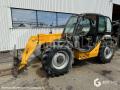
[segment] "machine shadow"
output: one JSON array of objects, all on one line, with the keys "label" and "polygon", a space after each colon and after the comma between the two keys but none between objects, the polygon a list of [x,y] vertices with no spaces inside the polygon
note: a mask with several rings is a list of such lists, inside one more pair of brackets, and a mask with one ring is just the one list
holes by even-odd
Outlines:
[{"label": "machine shadow", "polygon": [[91,64],[100,64],[99,60],[96,58],[89,58],[91,59],[80,60],[74,59],[74,61],[73,68],[77,68],[80,67]]},{"label": "machine shadow", "polygon": [[[92,59],[80,60],[82,61],[75,59],[74,60],[74,64],[71,66],[74,68],[80,68],[80,67],[92,64],[99,64],[98,60],[96,59],[98,58],[90,58]],[[33,63],[32,68],[36,68],[37,69],[36,72],[37,75],[42,78],[49,78],[49,77],[42,67],[41,61],[38,59],[36,61],[35,59],[32,63],[32,65]],[[52,77],[51,76],[51,78],[52,78]]]},{"label": "machine shadow", "polygon": [[30,66],[34,69],[36,69],[36,72],[35,72],[39,77],[43,78],[47,78],[48,77],[47,74],[42,67],[41,61],[40,58],[36,57],[37,58],[33,58],[35,59],[30,62]]}]

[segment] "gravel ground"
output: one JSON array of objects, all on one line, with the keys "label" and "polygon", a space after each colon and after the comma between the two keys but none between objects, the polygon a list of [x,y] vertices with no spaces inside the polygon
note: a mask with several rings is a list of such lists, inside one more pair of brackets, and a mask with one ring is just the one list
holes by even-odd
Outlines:
[{"label": "gravel ground", "polygon": [[[45,72],[42,70],[41,65],[39,60],[34,61],[28,69],[28,70],[18,76],[18,78],[15,78],[11,75],[0,77],[0,90],[120,90],[120,50],[117,50],[114,57],[113,58],[111,63],[105,64],[98,64],[93,61],[93,60],[88,61],[76,62],[76,64],[75,64],[70,72],[64,75],[57,77],[47,77]],[[8,68],[12,66],[12,57],[10,54],[6,53],[2,54],[0,54],[0,69]],[[102,84],[97,87],[96,84],[93,83],[98,80],[98,84]]]}]

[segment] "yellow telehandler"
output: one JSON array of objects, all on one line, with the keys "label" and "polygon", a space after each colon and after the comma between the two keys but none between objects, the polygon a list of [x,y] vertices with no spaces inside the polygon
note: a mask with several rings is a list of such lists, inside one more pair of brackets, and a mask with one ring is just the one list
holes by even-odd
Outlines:
[{"label": "yellow telehandler", "polygon": [[111,34],[112,26],[111,21],[109,17],[97,14],[87,13],[84,14],[76,15],[70,17],[63,31],[63,33],[53,34],[39,34],[35,36],[31,36],[31,38],[29,39],[25,49],[21,56],[21,60],[18,56],[14,56],[14,61],[13,74],[15,77],[23,70],[28,66],[29,60],[32,54],[33,54],[37,51],[35,50],[39,50],[39,53],[37,53],[37,56],[39,56],[44,70],[46,71],[48,75],[52,76],[61,75],[67,73],[72,67],[73,62],[74,64],[74,58],[76,58],[78,60],[83,60],[91,58],[96,57],[96,59],[102,63],[109,63],[111,60],[114,54],[114,47],[115,41],[112,37]]}]

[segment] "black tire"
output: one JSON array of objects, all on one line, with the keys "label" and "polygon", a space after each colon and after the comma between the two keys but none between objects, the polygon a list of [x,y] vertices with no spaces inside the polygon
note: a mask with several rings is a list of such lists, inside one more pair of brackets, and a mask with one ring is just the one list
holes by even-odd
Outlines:
[{"label": "black tire", "polygon": [[117,37],[117,45],[119,49],[120,47],[120,32]]},{"label": "black tire", "polygon": [[[48,48],[45,52],[42,59],[42,63],[43,67],[49,76],[58,76],[64,74],[68,72],[72,66],[73,59],[73,55],[71,49],[67,48],[69,47],[61,46],[63,47],[52,48]],[[60,69],[61,65],[60,67],[56,67],[54,63],[53,62],[54,60],[55,62],[55,59],[57,64],[59,60],[61,61],[62,59],[62,62],[65,61],[68,63],[65,63],[65,66],[61,68]],[[59,55],[60,55],[60,52],[62,57],[61,59]],[[62,55],[62,54],[65,55],[65,59]],[[57,57],[57,59],[54,58]],[[58,53],[58,58],[57,56]]]},{"label": "black tire", "polygon": [[102,45],[99,52],[98,58],[99,62],[103,64],[108,63],[110,63],[112,58],[114,55],[114,47],[111,42],[112,41],[105,41],[107,42],[102,42]]},{"label": "black tire", "polygon": [[117,45],[119,49],[120,47],[120,24],[119,27],[117,31]]}]

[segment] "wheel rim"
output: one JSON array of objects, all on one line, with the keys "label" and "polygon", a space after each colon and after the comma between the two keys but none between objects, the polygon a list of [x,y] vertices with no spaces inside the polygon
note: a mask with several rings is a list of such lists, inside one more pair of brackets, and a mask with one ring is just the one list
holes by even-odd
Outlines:
[{"label": "wheel rim", "polygon": [[113,49],[109,48],[111,47],[106,47],[104,51],[104,55],[106,59],[110,59],[112,57],[113,53]]},{"label": "wheel rim", "polygon": [[54,56],[52,60],[52,66],[56,69],[61,69],[65,68],[68,64],[69,60],[69,57],[67,53],[62,51],[63,52],[57,52]]}]

